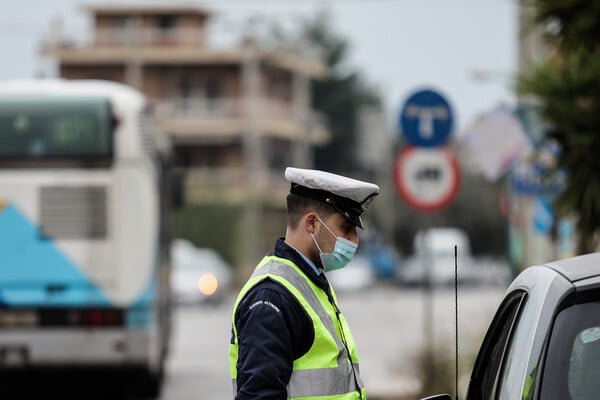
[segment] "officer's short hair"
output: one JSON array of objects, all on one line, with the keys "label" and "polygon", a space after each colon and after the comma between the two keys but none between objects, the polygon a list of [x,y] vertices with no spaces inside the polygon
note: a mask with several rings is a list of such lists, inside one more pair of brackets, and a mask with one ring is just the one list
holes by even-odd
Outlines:
[{"label": "officer's short hair", "polygon": [[290,193],[287,196],[287,208],[288,212],[287,217],[287,223],[290,228],[296,229],[302,217],[312,210],[318,213],[320,218],[324,219],[329,217],[336,212],[335,208],[321,201],[316,200]]}]

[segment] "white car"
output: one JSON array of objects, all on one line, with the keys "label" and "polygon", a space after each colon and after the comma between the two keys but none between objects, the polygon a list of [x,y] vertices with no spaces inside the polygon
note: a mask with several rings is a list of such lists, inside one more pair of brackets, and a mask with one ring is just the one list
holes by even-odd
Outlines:
[{"label": "white car", "polygon": [[191,304],[195,303],[216,302],[223,300],[230,291],[232,283],[232,269],[214,249],[197,247],[187,240],[175,239],[171,246],[172,268],[171,287],[174,298],[177,303]]},{"label": "white car", "polygon": [[338,270],[327,272],[327,277],[336,292],[346,292],[357,291],[369,288],[375,283],[376,279],[374,272],[369,259],[365,256],[358,254],[353,259],[347,266]]},{"label": "white car", "polygon": [[455,258],[454,245],[457,249],[458,277],[458,284],[480,284],[489,279],[484,276],[486,270],[480,267],[471,254],[470,242],[466,233],[460,228],[431,228],[417,233],[414,239],[414,256],[406,258],[398,272],[399,283],[410,286],[421,286],[429,283],[433,286],[450,286],[454,284]]},{"label": "white car", "polygon": [[[466,399],[471,400],[505,399],[548,400],[561,400],[598,399],[600,392],[600,380],[597,375],[600,362],[600,252],[526,268],[511,284],[492,321],[482,344],[472,371]],[[449,395],[437,395],[427,399],[446,400],[450,399]]]}]

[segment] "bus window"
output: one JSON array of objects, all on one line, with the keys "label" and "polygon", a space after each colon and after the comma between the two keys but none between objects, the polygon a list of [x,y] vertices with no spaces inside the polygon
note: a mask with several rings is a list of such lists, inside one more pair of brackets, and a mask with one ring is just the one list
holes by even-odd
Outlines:
[{"label": "bus window", "polygon": [[112,114],[108,101],[101,98],[60,98],[46,97],[30,98],[1,96],[0,101],[0,159],[7,160],[34,161],[59,159],[63,160],[100,159],[110,159],[112,155],[112,133],[111,128]]}]

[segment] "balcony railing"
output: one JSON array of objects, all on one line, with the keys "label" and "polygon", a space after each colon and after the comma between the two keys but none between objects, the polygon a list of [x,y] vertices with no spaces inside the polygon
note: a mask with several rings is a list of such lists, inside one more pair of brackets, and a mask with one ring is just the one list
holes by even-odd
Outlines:
[{"label": "balcony railing", "polygon": [[[188,134],[191,126],[200,129],[196,135],[208,134],[213,136],[215,132],[202,132],[201,125],[211,130],[227,131],[229,135],[237,134],[230,129],[235,129],[248,118],[253,118],[260,128],[283,138],[292,139],[298,135],[304,136],[314,144],[323,144],[329,139],[326,122],[322,115],[313,111],[307,111],[306,118],[302,123],[295,115],[293,104],[273,99],[260,99],[256,105],[252,107],[253,114],[249,117],[243,108],[247,106],[244,99],[219,98],[215,99],[201,98],[172,98],[170,99],[155,99],[151,101],[155,116],[167,126],[176,130],[180,127]],[[218,129],[215,123],[220,124]]]},{"label": "balcony railing", "polygon": [[107,47],[110,48],[128,48],[133,46],[140,47],[182,47],[187,48],[191,47],[202,48],[206,47],[205,32],[204,27],[163,29],[155,28],[140,28],[123,26],[125,27],[105,28],[96,28],[90,31],[82,37],[78,36],[77,40],[73,40],[71,36],[64,35],[60,29],[54,28],[46,35],[46,39],[42,43],[42,49],[59,49],[63,48],[72,49],[86,49]]},{"label": "balcony railing", "polygon": [[[323,144],[329,139],[325,118],[320,114],[313,111],[307,111],[306,118],[303,123],[296,117],[293,104],[274,99],[259,99],[257,104],[252,107],[253,114],[249,117],[243,108],[247,106],[244,99],[219,98],[215,99],[201,98],[173,98],[169,99],[153,99],[151,103],[156,117],[170,126],[184,126],[187,132],[192,125],[198,127],[204,124],[210,129],[216,128],[212,123],[227,124],[225,130],[229,131],[232,122],[238,124],[247,118],[253,118],[260,127],[286,138],[291,139],[297,135],[305,135],[314,144]],[[215,132],[203,132],[212,135]]]},{"label": "balcony railing", "polygon": [[95,37],[94,46],[117,46],[140,45],[145,46],[149,45],[154,46],[202,46],[204,43],[204,27],[188,28],[172,28],[168,29],[148,28],[123,27],[115,29],[97,29],[93,32]]},{"label": "balcony railing", "polygon": [[118,58],[128,54],[133,57],[144,55],[153,58],[164,56],[168,60],[172,60],[174,55],[179,60],[185,55],[193,59],[199,57],[211,62],[243,62],[249,51],[276,66],[289,70],[295,70],[316,78],[325,76],[327,72],[325,67],[316,55],[305,51],[301,54],[296,52],[291,53],[270,47],[254,46],[224,47],[213,41],[207,41],[207,29],[203,25],[166,28],[152,27],[141,27],[133,23],[110,27],[95,27],[83,35],[65,34],[61,25],[53,25],[45,35],[40,48],[42,54],[73,58],[89,57],[91,51],[106,58],[112,56]]},{"label": "balcony railing", "polygon": [[[229,98],[217,98],[213,99],[196,97],[198,98],[185,98],[155,99],[151,101],[157,117],[162,118],[177,118],[181,119],[192,118],[244,118],[244,114],[245,100],[240,98],[235,99]],[[252,108],[255,112],[256,117],[260,119],[276,119],[290,122],[295,119],[294,105],[277,99],[267,99],[263,98],[258,100]],[[325,122],[321,115],[313,111],[308,111],[308,122],[313,125],[317,125],[324,126]]]},{"label": "balcony railing", "polygon": [[189,203],[200,203],[220,201],[226,200],[230,202],[239,202],[246,196],[247,190],[243,174],[243,169],[239,168],[190,168],[186,173],[185,187],[186,189],[186,201]]},{"label": "balcony railing", "polygon": [[156,99],[151,101],[156,115],[159,118],[241,118],[243,114],[243,102],[239,99],[232,99],[220,98],[216,99],[200,98],[173,98],[171,99]]},{"label": "balcony railing", "polygon": [[187,170],[185,183],[186,189],[186,200],[192,203],[221,202],[238,203],[247,199],[252,192],[261,197],[266,197],[262,200],[267,202],[271,199],[283,199],[289,188],[289,183],[283,178],[282,171],[271,171],[267,169],[253,175],[257,180],[250,181],[248,177],[248,170],[242,166],[236,167],[194,167]]},{"label": "balcony railing", "polygon": [[[245,100],[240,98],[236,99],[228,98],[208,98],[197,97],[193,98],[154,99],[152,103],[156,112],[157,116],[174,118],[173,117],[181,118],[202,116],[203,117],[220,117],[239,118],[244,115]],[[256,101],[252,108],[259,118],[279,118],[289,120],[294,118],[294,110],[293,105],[280,100],[263,98]]]}]

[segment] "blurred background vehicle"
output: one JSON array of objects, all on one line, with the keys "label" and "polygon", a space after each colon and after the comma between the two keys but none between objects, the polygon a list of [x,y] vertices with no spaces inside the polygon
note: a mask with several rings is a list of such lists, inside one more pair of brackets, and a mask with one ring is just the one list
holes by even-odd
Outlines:
[{"label": "blurred background vehicle", "polygon": [[361,240],[361,246],[364,246],[364,253],[368,258],[376,278],[381,281],[392,281],[396,279],[401,257],[397,249],[393,246],[385,242],[379,233],[372,233],[366,238]]},{"label": "blurred background vehicle", "polygon": [[412,286],[423,286],[429,280],[433,286],[449,286],[454,284],[455,255],[454,250],[455,245],[457,250],[458,283],[463,285],[502,284],[507,285],[511,279],[508,264],[499,259],[486,258],[476,259],[471,252],[470,240],[464,230],[457,228],[433,228],[426,230],[421,230],[415,236],[413,245],[414,251],[413,255],[404,259],[398,271],[398,282],[403,285]]},{"label": "blurred background vehicle", "polygon": [[172,242],[171,249],[173,267],[171,281],[171,285],[174,301],[178,304],[190,304],[217,303],[224,300],[232,287],[232,270],[228,263],[214,249],[197,247],[188,240],[176,239]]},{"label": "blurred background vehicle", "polygon": [[357,254],[347,266],[339,270],[328,272],[327,277],[336,292],[355,291],[367,289],[373,286],[376,281],[376,273],[368,256],[361,254]]},{"label": "blurred background vehicle", "polygon": [[452,285],[454,281],[454,246],[457,246],[457,255],[460,260],[461,273],[459,277],[460,284],[474,280],[474,268],[469,239],[463,230],[456,228],[432,228],[425,230],[421,230],[415,235],[413,243],[413,256],[407,259],[400,272],[399,278],[401,283],[409,285],[423,285],[429,280],[432,285]]},{"label": "blurred background vehicle", "polygon": [[[44,390],[37,380],[33,386],[29,375],[41,372],[52,387],[89,387],[84,382],[102,375],[103,381],[113,380],[119,384],[104,386],[131,392],[144,398],[156,398],[160,395],[165,362],[170,344],[171,318],[168,277],[168,251],[172,233],[168,229],[175,206],[172,197],[180,197],[172,189],[172,144],[148,110],[148,100],[142,92],[114,81],[65,79],[0,80],[0,351],[1,381],[16,384],[10,388],[0,387],[4,398],[22,398],[21,386],[32,386],[50,397],[58,398]],[[45,370],[62,371],[57,377]],[[19,396],[5,395],[14,389]]]}]

